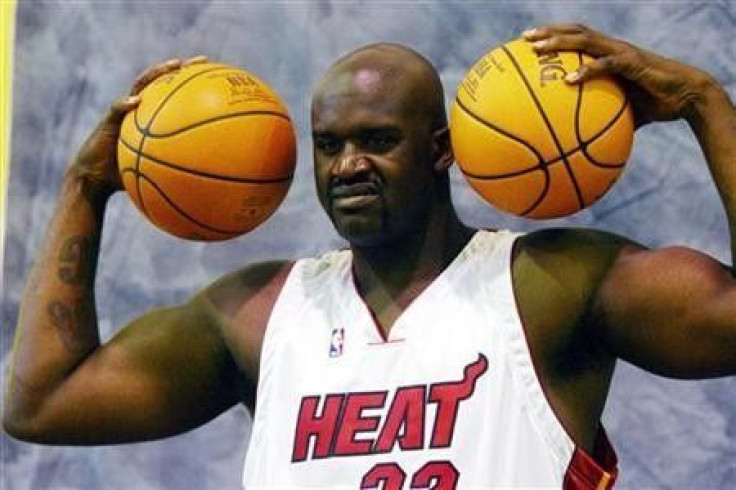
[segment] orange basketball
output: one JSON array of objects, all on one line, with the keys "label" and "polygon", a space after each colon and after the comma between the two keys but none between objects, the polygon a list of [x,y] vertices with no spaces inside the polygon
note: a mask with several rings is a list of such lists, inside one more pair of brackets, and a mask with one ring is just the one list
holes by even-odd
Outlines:
[{"label": "orange basketball", "polygon": [[229,239],[251,230],[268,218],[283,200],[290,185],[296,160],[296,139],[288,112],[274,91],[251,73],[225,64],[205,63],[191,65],[173,73],[160,77],[142,91],[140,105],[126,116],[122,124],[118,147],[119,170],[123,185],[137,207],[153,224],[169,233],[186,239],[211,241]]},{"label": "orange basketball", "polygon": [[592,59],[578,51],[538,55],[528,42],[518,39],[490,51],[471,68],[459,87],[450,118],[452,144],[459,167],[471,185],[484,199],[504,211],[530,218],[550,218],[568,215],[593,204],[609,189],[619,176],[631,151],[634,127],[633,116],[626,95],[612,78],[599,78],[576,85],[567,84],[563,77]]}]

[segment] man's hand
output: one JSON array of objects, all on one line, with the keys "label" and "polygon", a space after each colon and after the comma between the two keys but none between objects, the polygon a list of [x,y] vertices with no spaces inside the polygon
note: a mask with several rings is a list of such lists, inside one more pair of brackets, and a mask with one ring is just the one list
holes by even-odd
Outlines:
[{"label": "man's hand", "polygon": [[85,192],[88,197],[106,197],[122,188],[117,166],[117,147],[121,124],[126,114],[138,106],[141,99],[139,94],[147,86],[159,77],[190,64],[206,62],[207,58],[203,56],[197,56],[186,60],[172,59],[159,63],[148,68],[139,75],[133,83],[129,95],[118,98],[111,106],[99,124],[82,145],[79,152],[69,165],[67,176],[81,181]]},{"label": "man's hand", "polygon": [[529,41],[538,53],[562,51],[581,51],[597,58],[574,72],[570,73],[566,79],[569,83],[581,83],[594,77],[614,75],[620,78],[631,100],[637,127],[653,121],[667,121],[683,117],[689,119],[696,117],[708,91],[715,89],[718,85],[707,73],[693,67],[644,50],[624,41],[611,38],[582,25],[575,23],[540,27],[524,32],[524,38]]},{"label": "man's hand", "polygon": [[[678,246],[650,251],[633,243],[622,246],[597,285],[586,317],[594,320],[586,323],[591,338],[600,338],[606,351],[655,373],[684,378],[696,378],[736,374],[736,271],[701,252]],[[541,27],[525,32],[524,36],[539,54],[560,51],[582,51],[595,59],[567,76],[568,83],[580,83],[598,76],[616,76],[623,83],[632,104],[638,126],[654,121],[664,121],[685,118],[690,125],[702,149],[724,206],[731,230],[732,255],[736,258],[736,111],[725,90],[708,74],[692,66],[651,53],[626,42],[609,37],[584,26],[574,24]]]}]

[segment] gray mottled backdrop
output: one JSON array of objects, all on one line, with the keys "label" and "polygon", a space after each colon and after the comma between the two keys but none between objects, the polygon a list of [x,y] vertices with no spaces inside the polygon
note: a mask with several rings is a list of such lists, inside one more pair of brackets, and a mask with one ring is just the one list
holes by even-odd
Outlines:
[{"label": "gray mottled backdrop", "polygon": [[[450,99],[465,70],[489,47],[519,34],[522,29],[548,21],[579,21],[707,69],[727,86],[733,98],[736,61],[734,54],[735,11],[733,2],[465,2],[210,2],[206,1],[114,2],[46,2],[21,0],[18,10],[12,151],[1,351],[5,368],[23,285],[47,223],[64,165],[112,99],[127,91],[129,81],[148,64],[173,56],[200,54],[248,68],[270,82],[288,103],[299,131],[300,155],[296,179],[284,205],[270,221],[248,236],[220,244],[189,243],[164,235],[142,219],[122,192],[112,200],[107,217],[97,286],[101,326],[105,339],[137,315],[154,306],[181,301],[219,275],[248,261],[310,255],[342,244],[319,209],[312,186],[308,115],[311,87],[333,59],[361,44],[383,40],[405,43],[426,54],[440,70]],[[631,488],[736,489],[736,379],[685,382],[656,378],[622,363],[618,370],[604,419],[622,460],[621,486]],[[161,442],[98,448],[43,447],[15,442],[2,435],[2,482],[9,489],[237,489],[251,424],[244,409],[236,408],[201,429]],[[621,182],[597,206],[574,217],[545,224],[593,226],[624,234],[651,246],[684,243],[729,262],[726,221],[696,143],[683,122],[649,127],[639,132],[631,161]],[[477,226],[504,226],[523,231],[540,225],[500,216],[478,200],[455,173],[454,194],[465,220]]]}]

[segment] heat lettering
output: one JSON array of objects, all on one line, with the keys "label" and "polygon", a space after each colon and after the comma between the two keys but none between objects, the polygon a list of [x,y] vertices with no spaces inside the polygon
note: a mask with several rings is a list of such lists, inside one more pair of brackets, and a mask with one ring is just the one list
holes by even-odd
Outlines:
[{"label": "heat lettering", "polygon": [[303,397],[298,416],[297,430],[294,445],[292,461],[302,461],[307,459],[310,440],[315,438],[314,450],[312,454],[313,459],[331,456],[331,444],[335,431],[344,397],[343,394],[325,396],[321,414],[317,416],[317,406],[322,397],[316,396]]},{"label": "heat lettering", "polygon": [[337,435],[335,444],[334,455],[339,456],[370,453],[373,443],[373,439],[356,440],[355,436],[360,433],[375,432],[381,419],[377,416],[365,416],[362,411],[373,408],[383,408],[387,393],[349,393],[345,399],[343,415]]},{"label": "heat lettering", "polygon": [[422,449],[424,445],[424,429],[426,394],[426,386],[418,386],[416,387],[406,387],[398,389],[390,407],[384,424],[373,451],[379,453],[387,453],[391,451],[397,441],[402,451]]},{"label": "heat lettering", "polygon": [[[464,368],[463,377],[458,381],[443,382],[426,385],[399,387],[388,404],[388,392],[363,392],[307,396],[302,399],[297,418],[292,457],[293,462],[337,456],[362,455],[391,452],[397,444],[402,451],[424,449],[428,439],[430,448],[441,448],[451,446],[455,426],[462,403],[472,397],[477,381],[488,369],[488,360],[482,353],[478,359]],[[430,434],[425,434],[425,423],[427,408],[431,405],[435,407],[435,415]]]}]

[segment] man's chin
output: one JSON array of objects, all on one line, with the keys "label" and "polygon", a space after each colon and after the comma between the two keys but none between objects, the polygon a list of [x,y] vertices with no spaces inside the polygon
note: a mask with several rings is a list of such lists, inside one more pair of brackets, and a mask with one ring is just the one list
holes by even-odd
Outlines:
[{"label": "man's chin", "polygon": [[379,220],[370,220],[352,217],[342,217],[333,220],[336,231],[353,246],[366,247],[377,246],[390,241],[388,234],[381,224]]}]

